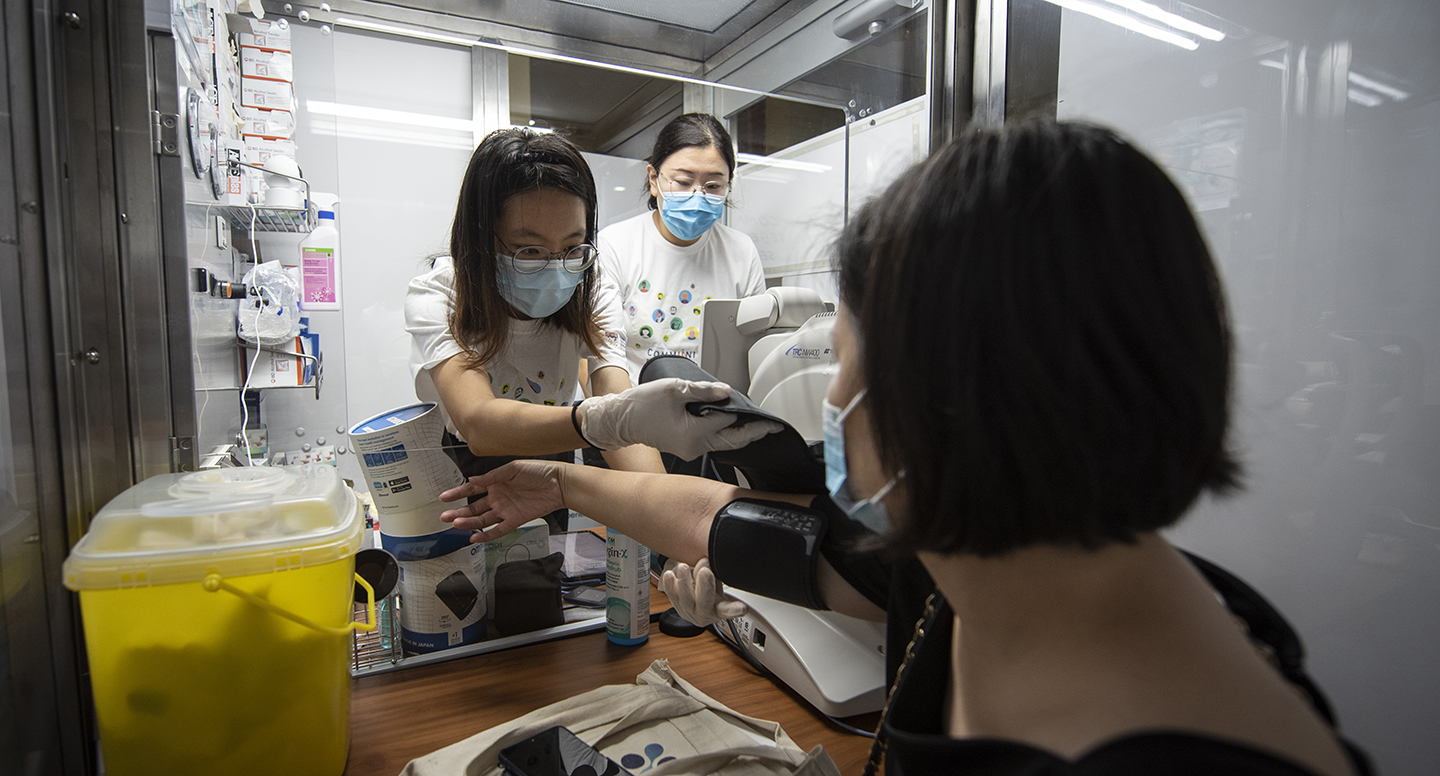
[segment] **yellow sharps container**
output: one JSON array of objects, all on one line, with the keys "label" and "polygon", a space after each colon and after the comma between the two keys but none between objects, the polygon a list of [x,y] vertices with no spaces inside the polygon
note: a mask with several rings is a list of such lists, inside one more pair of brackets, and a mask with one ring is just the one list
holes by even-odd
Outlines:
[{"label": "yellow sharps container", "polygon": [[353,628],[374,628],[351,622],[355,554],[361,543],[363,520],[360,504],[332,466],[281,468],[243,468],[157,476],[132,487],[104,507],[64,563],[65,585],[79,594],[106,776],[287,773],[326,776],[344,771],[349,737],[349,653]]}]

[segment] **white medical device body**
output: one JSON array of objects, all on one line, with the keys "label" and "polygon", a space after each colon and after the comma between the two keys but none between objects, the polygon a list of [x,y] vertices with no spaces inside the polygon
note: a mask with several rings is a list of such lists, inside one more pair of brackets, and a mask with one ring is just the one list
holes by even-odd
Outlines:
[{"label": "white medical device body", "polygon": [[727,592],[747,605],[749,613],[733,621],[743,649],[823,713],[836,717],[846,717],[877,711],[883,707],[887,685],[885,675],[885,626],[830,611],[816,611],[737,589],[727,588]]},{"label": "white medical device body", "polygon": [[[745,300],[719,299],[706,301],[700,363],[703,370],[747,395],[758,407],[789,422],[806,441],[821,441],[821,403],[837,365],[830,342],[835,318],[835,304],[822,301],[818,293],[805,288],[777,287]],[[729,587],[726,591],[747,604],[750,613],[733,621],[744,647],[753,657],[823,713],[841,718],[880,710],[884,704],[885,684],[885,624],[864,621],[831,611],[817,611]]]}]

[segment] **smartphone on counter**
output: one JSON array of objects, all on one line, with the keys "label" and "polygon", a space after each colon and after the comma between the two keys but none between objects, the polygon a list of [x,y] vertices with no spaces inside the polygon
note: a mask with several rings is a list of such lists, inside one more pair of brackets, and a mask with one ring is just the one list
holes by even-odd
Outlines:
[{"label": "smartphone on counter", "polygon": [[499,752],[499,763],[508,776],[632,776],[629,772],[591,746],[585,743],[563,726],[555,726]]},{"label": "smartphone on counter", "polygon": [[578,586],[563,594],[564,600],[582,607],[595,608],[604,608],[607,603],[607,594],[605,590],[599,588],[587,586]]}]

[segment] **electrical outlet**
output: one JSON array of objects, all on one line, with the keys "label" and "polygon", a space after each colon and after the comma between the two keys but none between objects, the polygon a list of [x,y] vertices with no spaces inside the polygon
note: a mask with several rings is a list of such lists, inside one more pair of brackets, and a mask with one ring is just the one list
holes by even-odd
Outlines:
[{"label": "electrical outlet", "polygon": [[216,222],[215,226],[216,232],[216,247],[223,250],[228,248],[230,244],[230,228],[228,223],[224,217],[216,215],[215,218]]}]

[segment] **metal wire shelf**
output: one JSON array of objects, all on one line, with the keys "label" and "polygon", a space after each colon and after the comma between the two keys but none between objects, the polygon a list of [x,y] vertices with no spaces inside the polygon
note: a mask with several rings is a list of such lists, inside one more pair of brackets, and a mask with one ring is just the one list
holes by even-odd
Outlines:
[{"label": "metal wire shelf", "polygon": [[[376,602],[376,615],[379,625],[373,632],[354,631],[351,667],[352,676],[382,666],[393,666],[403,658],[401,641],[398,596],[393,594]],[[354,607],[354,619],[363,622],[367,617],[365,604],[357,603]]]},{"label": "metal wire shelf", "polygon": [[[313,228],[309,208],[280,208],[260,205],[256,205],[253,212],[256,232],[265,232],[309,233]],[[248,206],[225,205],[216,207],[215,211],[233,223],[249,225],[252,215],[252,209]]]},{"label": "metal wire shelf", "polygon": [[[252,205],[217,205],[207,206],[233,223],[249,225],[253,216],[255,232],[309,233],[315,226],[314,210],[307,205],[300,207],[280,207],[256,204]],[[305,203],[312,203],[310,183],[302,177],[290,175],[245,162],[231,162],[262,173],[300,182],[303,186]]]}]

